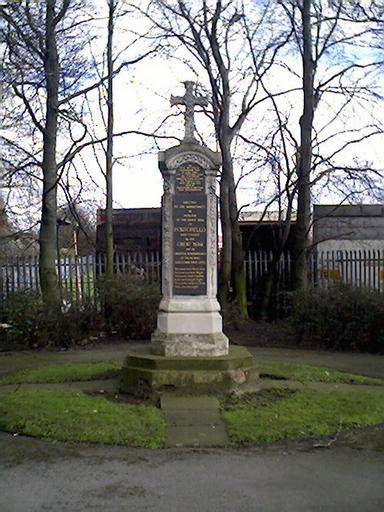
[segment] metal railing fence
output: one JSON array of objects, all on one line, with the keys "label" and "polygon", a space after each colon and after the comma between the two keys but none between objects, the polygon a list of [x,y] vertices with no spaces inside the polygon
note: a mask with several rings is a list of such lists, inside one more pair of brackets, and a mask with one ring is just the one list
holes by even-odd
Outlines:
[{"label": "metal railing fence", "polygon": [[[319,251],[313,253],[308,269],[309,277],[314,285],[323,288],[339,282],[382,292],[384,291],[384,250],[357,250],[355,251]],[[69,256],[56,261],[58,277],[64,300],[80,303],[86,300],[96,300],[99,281],[105,267],[105,258],[103,254],[76,257]],[[3,258],[0,262],[0,295],[4,300],[17,290],[39,290],[39,266],[37,257],[22,258]],[[161,261],[159,252],[136,252],[128,254],[115,253],[114,268],[116,273],[136,275],[146,281],[160,283]],[[254,295],[260,292],[270,270],[274,254],[270,251],[251,251],[246,254],[245,265],[248,295],[251,300]],[[277,261],[273,279],[275,292],[286,291],[290,285],[292,265],[292,256],[286,252]]]}]

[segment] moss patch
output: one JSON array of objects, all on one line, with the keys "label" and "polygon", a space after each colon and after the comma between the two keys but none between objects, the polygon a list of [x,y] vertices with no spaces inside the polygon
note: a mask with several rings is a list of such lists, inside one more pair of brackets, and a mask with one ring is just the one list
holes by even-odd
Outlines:
[{"label": "moss patch", "polygon": [[108,362],[99,362],[71,364],[55,365],[45,366],[37,368],[19,371],[13,374],[7,375],[0,379],[0,385],[30,383],[55,383],[81,381],[85,381],[112,378],[119,375],[122,367],[122,361],[110,361]]},{"label": "moss patch", "polygon": [[281,362],[261,362],[259,366],[261,378],[283,379],[304,382],[311,382],[340,383],[362,385],[384,385],[384,380],[377,378],[373,378],[340,371],[329,368],[302,364]]},{"label": "moss patch", "polygon": [[296,392],[290,396],[276,400],[259,400],[256,394],[253,399],[248,397],[247,402],[225,407],[221,414],[227,425],[228,434],[233,442],[269,442],[284,439],[293,439],[305,437],[330,434],[339,430],[376,424],[384,421],[384,395],[371,390],[358,390],[350,391],[340,390],[331,392],[320,390],[305,390]]},{"label": "moss patch", "polygon": [[0,408],[0,429],[15,433],[58,440],[105,443],[156,448],[163,446],[165,437],[165,423],[160,411],[154,407],[140,405],[116,404],[101,398],[87,396],[80,391],[33,391],[8,392],[1,395]]}]

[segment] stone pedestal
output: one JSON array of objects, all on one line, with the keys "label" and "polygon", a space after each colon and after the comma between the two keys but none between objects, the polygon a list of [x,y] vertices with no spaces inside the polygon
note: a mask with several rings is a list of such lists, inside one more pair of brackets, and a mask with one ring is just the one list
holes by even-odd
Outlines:
[{"label": "stone pedestal", "polygon": [[156,355],[151,352],[148,346],[143,346],[131,352],[125,359],[122,370],[120,389],[126,392],[143,395],[152,394],[156,395],[165,392],[174,392],[180,394],[210,394],[214,393],[223,394],[241,394],[245,392],[254,392],[258,390],[259,378],[259,372],[252,356],[245,347],[231,346],[227,355],[215,357],[187,357],[183,356],[165,357]]},{"label": "stone pedestal", "polygon": [[196,142],[186,142],[159,154],[159,166],[164,179],[164,191],[162,207],[162,298],[159,309],[157,327],[152,337],[152,352],[157,355],[194,357],[209,356],[223,356],[228,354],[228,340],[222,331],[222,320],[219,303],[216,298],[217,288],[217,214],[216,175],[221,162],[220,154],[214,152]]}]

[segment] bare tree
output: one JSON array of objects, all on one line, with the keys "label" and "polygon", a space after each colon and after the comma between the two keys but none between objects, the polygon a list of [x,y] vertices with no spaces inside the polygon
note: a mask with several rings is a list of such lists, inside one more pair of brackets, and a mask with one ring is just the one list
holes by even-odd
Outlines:
[{"label": "bare tree", "polygon": [[79,3],[68,0],[47,0],[37,3],[28,0],[24,3],[11,3],[0,7],[0,13],[5,21],[2,31],[2,37],[6,50],[6,65],[5,74],[8,85],[18,100],[18,119],[28,115],[32,125],[31,132],[42,139],[41,159],[33,157],[35,168],[41,169],[42,177],[42,197],[40,231],[40,259],[39,264],[41,289],[45,303],[56,308],[60,300],[60,295],[55,266],[57,229],[57,188],[59,177],[58,153],[57,142],[60,116],[63,120],[73,117],[70,103],[79,93],[78,87],[81,75],[84,71],[83,62],[79,54],[80,42],[68,44],[67,36],[87,21],[85,15],[81,16],[75,21],[73,13],[81,14]]},{"label": "bare tree", "polygon": [[[156,47],[147,49],[141,42],[140,37],[136,37],[133,30],[127,31],[125,26],[130,24],[130,15],[132,11],[125,0],[106,0],[107,14],[107,27],[106,48],[102,58],[98,60],[91,48],[93,64],[100,81],[100,86],[97,91],[98,95],[97,108],[99,119],[94,113],[94,103],[87,97],[89,116],[87,123],[90,139],[75,148],[74,153],[81,152],[83,148],[91,145],[94,153],[95,160],[105,180],[105,226],[106,242],[105,246],[106,262],[105,274],[109,279],[113,274],[114,256],[113,222],[112,218],[113,210],[113,167],[117,159],[114,153],[114,139],[132,134],[141,135],[145,137],[151,137],[156,135],[135,130],[126,130],[118,133],[114,132],[114,111],[115,107],[114,94],[114,80],[120,72],[141,61],[156,51]],[[129,60],[125,59],[128,53],[133,57]],[[104,153],[105,163],[101,159],[100,154]],[[102,152],[98,153],[101,147]]]},{"label": "bare tree", "polygon": [[[247,316],[247,303],[244,268],[244,255],[238,218],[239,210],[237,203],[235,173],[233,155],[233,145],[245,122],[257,105],[267,98],[259,96],[259,81],[273,64],[274,58],[278,51],[285,43],[288,37],[285,31],[281,32],[278,25],[273,23],[272,11],[266,6],[255,7],[248,4],[251,13],[248,17],[244,3],[218,0],[214,1],[202,0],[198,2],[177,2],[151,1],[146,11],[140,11],[151,20],[155,31],[149,35],[162,43],[165,53],[184,62],[197,74],[205,73],[205,86],[211,97],[212,110],[207,113],[213,122],[215,134],[222,156],[222,169],[220,179],[220,215],[223,239],[220,268],[219,297],[223,307],[231,298],[236,307],[239,319]],[[252,45],[253,59],[249,58]]]},{"label": "bare tree", "polygon": [[106,161],[106,198],[105,221],[106,249],[106,274],[107,278],[111,278],[113,274],[113,255],[114,251],[113,246],[113,226],[112,222],[113,202],[112,174],[113,160],[113,96],[113,42],[114,22],[115,0],[108,0],[108,29],[107,52],[107,68],[108,72],[107,91],[107,138]]},{"label": "bare tree", "polygon": [[[311,220],[311,189],[329,170],[322,169],[314,178],[312,174],[316,166],[321,169],[320,164],[325,164],[325,159],[318,154],[314,156],[313,145],[319,145],[319,132],[315,128],[315,114],[319,106],[329,95],[344,96],[343,103],[334,119],[335,120],[352,100],[357,99],[361,100],[368,93],[366,73],[382,64],[372,55],[367,62],[361,63],[353,51],[353,45],[367,47],[373,32],[372,24],[364,24],[358,25],[350,14],[351,6],[341,0],[330,2],[323,0],[292,0],[287,2],[279,1],[293,32],[295,45],[301,56],[302,66],[301,74],[303,105],[300,120],[300,139],[298,147],[297,170],[297,217],[295,230],[296,236],[294,262],[294,287],[304,289],[307,285],[307,261]],[[359,136],[342,144],[331,154],[333,158],[349,146],[381,131],[374,122],[367,134],[362,131]],[[329,141],[334,136],[327,136]],[[366,17],[365,21],[373,22]],[[365,84],[361,84],[362,78]]]},{"label": "bare tree", "polygon": [[[95,76],[96,66],[92,69],[84,48],[91,47],[94,37],[90,31],[90,25],[98,21],[82,0],[46,0],[37,3],[28,0],[24,3],[10,3],[0,8],[4,22],[0,29],[5,51],[4,57],[5,79],[8,90],[12,91],[16,99],[14,107],[6,114],[14,127],[12,137],[2,137],[13,151],[18,151],[21,156],[16,166],[9,158],[10,170],[8,174],[14,179],[23,174],[41,181],[42,193],[40,232],[40,281],[43,298],[47,305],[59,305],[60,295],[55,266],[57,240],[57,195],[59,186],[70,204],[74,203],[69,180],[62,179],[70,168],[74,169],[81,190],[83,186],[82,179],[78,174],[74,160],[85,148],[106,143],[108,187],[107,196],[111,199],[112,139],[113,135],[112,92],[112,79],[127,65],[142,59],[143,55],[129,62],[121,60],[119,66],[114,66],[112,55],[113,18],[116,0],[107,3],[110,7],[108,53],[108,68],[106,74]],[[84,98],[105,84],[107,92],[108,124],[107,136],[95,140],[88,125],[87,103]],[[20,126],[24,127],[24,137],[20,138]],[[27,116],[30,122],[25,122]]]}]

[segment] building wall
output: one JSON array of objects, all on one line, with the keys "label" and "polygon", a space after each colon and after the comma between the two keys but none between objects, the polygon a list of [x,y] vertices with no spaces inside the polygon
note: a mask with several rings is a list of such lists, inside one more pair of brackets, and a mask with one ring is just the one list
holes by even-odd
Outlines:
[{"label": "building wall", "polygon": [[314,227],[313,232],[315,244],[322,244],[322,247],[327,247],[333,245],[329,242],[336,240],[373,241],[384,240],[384,205],[314,205]]},{"label": "building wall", "polygon": [[[119,252],[152,251],[156,251],[160,250],[161,230],[161,208],[137,208],[135,209],[115,209],[112,216],[115,250]],[[97,252],[104,252],[105,248],[105,229],[104,210],[99,210],[97,217],[97,227],[96,242]]]},{"label": "building wall", "polygon": [[[134,209],[113,209],[113,220],[114,242],[116,251],[121,252],[148,251],[159,251],[161,244],[161,208],[138,208]],[[277,222],[269,221],[256,222],[243,219],[240,223],[240,229],[242,234],[244,250],[264,250],[269,251],[275,249],[280,233],[281,226]],[[105,242],[104,210],[98,210],[97,215],[97,227],[96,242],[97,252],[104,252]],[[291,229],[286,249],[291,250],[293,242],[293,234]]]},{"label": "building wall", "polygon": [[314,240],[317,250],[317,259],[316,270],[318,283],[326,286],[332,282],[340,281],[361,286],[366,286],[380,290],[384,288],[384,205],[345,205],[341,206],[329,205],[314,205]]},{"label": "building wall", "polygon": [[384,250],[384,240],[350,240],[342,239],[340,240],[329,240],[322,242],[318,243],[316,247],[319,252],[328,251],[371,251]]}]

